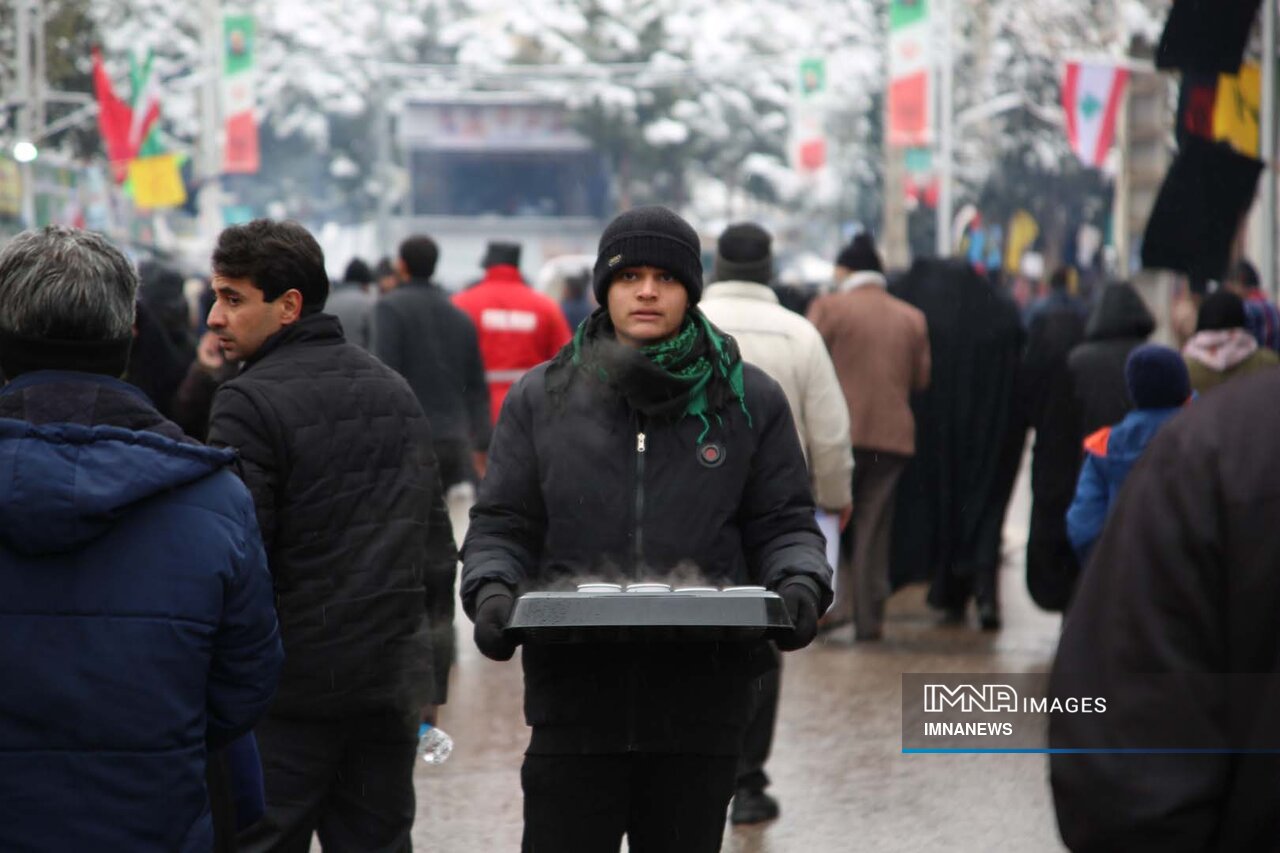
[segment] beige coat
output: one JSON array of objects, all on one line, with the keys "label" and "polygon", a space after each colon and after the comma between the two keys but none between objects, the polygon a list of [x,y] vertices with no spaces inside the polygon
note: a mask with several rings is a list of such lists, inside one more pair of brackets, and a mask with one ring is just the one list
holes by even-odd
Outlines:
[{"label": "beige coat", "polygon": [[910,404],[910,392],[928,387],[931,367],[927,325],[922,312],[885,291],[883,277],[876,273],[857,273],[845,282],[841,292],[819,298],[810,306],[809,317],[827,345],[848,405],[851,444],[858,449],[880,450],[911,457],[915,451],[915,426]]},{"label": "beige coat", "polygon": [[792,412],[813,479],[816,504],[832,511],[850,505],[853,461],[848,440],[848,413],[831,360],[820,336],[807,320],[781,306],[769,286],[747,282],[720,282],[707,287],[699,306],[714,325],[736,338],[745,361],[757,366],[781,385]]}]

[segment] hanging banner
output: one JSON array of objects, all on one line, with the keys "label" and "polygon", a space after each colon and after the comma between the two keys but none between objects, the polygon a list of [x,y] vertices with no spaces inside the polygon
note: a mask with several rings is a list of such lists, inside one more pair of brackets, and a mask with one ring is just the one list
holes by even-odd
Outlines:
[{"label": "hanging banner", "polygon": [[224,16],[224,44],[222,100],[225,117],[226,139],[224,153],[223,172],[235,174],[255,174],[260,168],[258,129],[255,113],[256,101],[256,29],[252,15],[237,13],[229,13]]},{"label": "hanging banner", "polygon": [[1119,105],[1130,73],[1125,69],[1108,64],[1069,62],[1062,88],[1062,96],[1069,144],[1084,166],[1101,168],[1114,141]]},{"label": "hanging banner", "polygon": [[888,143],[896,147],[926,147],[932,143],[931,72],[929,57],[929,21],[927,0],[890,0],[888,123]]},{"label": "hanging banner", "polygon": [[187,197],[181,175],[178,154],[168,153],[156,156],[136,158],[129,163],[128,174],[132,187],[135,204],[142,209],[153,209],[177,207],[185,204]]},{"label": "hanging banner", "polygon": [[1227,141],[1236,151],[1257,159],[1260,149],[1260,124],[1262,89],[1261,82],[1261,67],[1256,63],[1245,63],[1236,75],[1219,75],[1213,117],[1213,139],[1221,141]]},{"label": "hanging banner", "polygon": [[826,134],[827,92],[827,68],[825,59],[820,57],[807,57],[800,60],[793,99],[790,153],[792,166],[798,172],[811,174],[824,168],[828,161],[828,147]]}]

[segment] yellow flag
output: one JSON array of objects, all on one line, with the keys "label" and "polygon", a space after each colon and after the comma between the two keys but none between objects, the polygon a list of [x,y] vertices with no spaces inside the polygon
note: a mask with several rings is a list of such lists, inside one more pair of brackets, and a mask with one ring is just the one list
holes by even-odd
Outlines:
[{"label": "yellow flag", "polygon": [[1011,218],[1008,224],[1006,239],[1005,270],[1011,274],[1018,274],[1021,269],[1022,256],[1033,245],[1039,234],[1038,224],[1033,216],[1025,210],[1018,210]]},{"label": "yellow flag", "polygon": [[149,157],[137,158],[129,162],[128,176],[133,188],[134,201],[139,208],[152,209],[174,207],[185,204],[187,196],[181,177],[177,154],[170,153]]},{"label": "yellow flag", "polygon": [[1214,140],[1225,140],[1240,153],[1257,159],[1260,148],[1261,71],[1258,63],[1244,63],[1237,75],[1220,75],[1214,113]]}]

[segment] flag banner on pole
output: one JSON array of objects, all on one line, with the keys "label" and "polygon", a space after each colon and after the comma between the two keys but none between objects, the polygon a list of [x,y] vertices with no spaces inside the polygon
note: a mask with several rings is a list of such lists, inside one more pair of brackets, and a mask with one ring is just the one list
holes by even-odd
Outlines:
[{"label": "flag banner on pole", "polygon": [[1238,152],[1255,158],[1259,156],[1260,144],[1262,78],[1260,65],[1247,62],[1236,75],[1223,75],[1219,76],[1213,120],[1213,139],[1226,142]]},{"label": "flag banner on pole", "polygon": [[1114,141],[1119,105],[1130,73],[1126,70],[1112,65],[1072,62],[1067,64],[1062,94],[1068,138],[1071,148],[1085,166],[1101,168]]},{"label": "flag banner on pole", "polygon": [[1251,206],[1263,164],[1234,150],[1228,145],[1188,136],[1165,177],[1148,222],[1141,249],[1143,267],[1176,270],[1187,274],[1195,281],[1220,280],[1225,273],[1239,225]]},{"label": "flag banner on pole", "polygon": [[812,174],[824,168],[828,162],[828,146],[826,132],[827,96],[827,67],[825,57],[810,57],[800,59],[792,100],[790,153],[792,166],[798,172]]},{"label": "flag banner on pole", "polygon": [[256,31],[254,19],[250,14],[230,13],[224,16],[224,68],[222,92],[226,135],[223,168],[224,173],[253,174],[260,169],[260,156],[257,121],[255,116],[256,96]]},{"label": "flag banner on pole", "polygon": [[177,207],[185,204],[187,197],[180,171],[180,165],[177,154],[170,153],[151,157],[140,157],[129,162],[128,175],[135,204],[140,208],[151,209]]},{"label": "flag banner on pole", "polygon": [[1179,147],[1183,145],[1185,135],[1190,135],[1209,140],[1214,139],[1214,128],[1216,105],[1218,94],[1218,75],[1191,71],[1182,72],[1177,113],[1176,139]]},{"label": "flag banner on pole", "polygon": [[927,0],[890,0],[888,123],[888,140],[890,145],[900,147],[925,147],[932,143],[931,68],[929,60],[929,42],[930,36]]},{"label": "flag banner on pole", "polygon": [[1234,74],[1241,66],[1250,34],[1262,0],[1174,0],[1155,54],[1155,64],[1158,69]]}]

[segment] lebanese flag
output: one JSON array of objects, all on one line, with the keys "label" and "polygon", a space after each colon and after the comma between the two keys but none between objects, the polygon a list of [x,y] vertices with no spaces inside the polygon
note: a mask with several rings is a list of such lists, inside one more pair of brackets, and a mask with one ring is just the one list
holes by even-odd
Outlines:
[{"label": "lebanese flag", "polygon": [[1110,65],[1073,62],[1067,64],[1062,93],[1069,144],[1084,165],[1097,168],[1102,166],[1114,140],[1119,107],[1129,75],[1128,70]]}]

